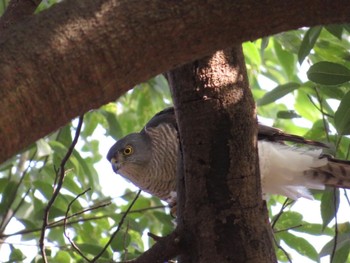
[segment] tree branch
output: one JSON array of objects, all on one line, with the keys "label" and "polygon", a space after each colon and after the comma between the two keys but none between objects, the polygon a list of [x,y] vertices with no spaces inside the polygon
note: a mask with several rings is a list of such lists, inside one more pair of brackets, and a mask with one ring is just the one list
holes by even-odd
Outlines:
[{"label": "tree branch", "polygon": [[42,257],[44,262],[47,263],[47,259],[45,249],[45,232],[47,227],[49,223],[49,213],[52,206],[58,196],[63,185],[64,178],[66,173],[65,168],[65,166],[71,155],[72,154],[76,144],[77,144],[83,122],[83,116],[81,116],[78,123],[74,138],[66,154],[62,160],[60,166],[59,170],[57,171],[58,179],[57,184],[54,185],[54,191],[51,198],[48,203],[44,211],[43,222],[39,243],[39,245],[41,252]]},{"label": "tree branch", "polygon": [[142,263],[146,262],[163,263],[170,259],[171,259],[180,254],[183,245],[180,236],[179,231],[180,230],[176,229],[169,235],[158,239],[157,243],[135,260],[127,261],[129,263]]},{"label": "tree branch", "polygon": [[245,0],[235,1],[227,0],[219,1],[213,0],[204,2],[200,0],[171,1],[157,0],[148,0],[131,2],[127,0],[78,0],[76,1],[64,1],[37,15],[33,16],[3,32],[0,44],[0,113],[0,139],[3,143],[0,152],[0,162],[5,160],[26,146],[63,125],[76,116],[115,99],[133,86],[173,67],[235,44],[284,31],[306,26],[322,24],[350,22],[350,6],[347,1],[335,1],[309,0],[305,9],[305,0],[284,1],[274,0],[265,1]]},{"label": "tree branch", "polygon": [[8,4],[7,8],[4,13],[1,17],[0,20],[0,27],[1,31],[0,34],[4,32],[8,27],[21,21],[33,14],[35,10],[38,6],[40,4],[41,0],[11,0]]}]

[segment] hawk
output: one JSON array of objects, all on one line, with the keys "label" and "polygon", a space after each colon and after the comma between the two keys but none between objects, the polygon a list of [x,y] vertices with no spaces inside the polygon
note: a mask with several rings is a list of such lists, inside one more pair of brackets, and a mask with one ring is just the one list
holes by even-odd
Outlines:
[{"label": "hawk", "polygon": [[[294,199],[302,197],[313,199],[308,189],[324,189],[326,185],[337,187],[350,188],[350,162],[336,159],[328,155],[322,154],[322,147],[327,147],[322,143],[309,140],[299,136],[286,133],[278,129],[259,124],[258,129],[258,152],[263,196],[274,194],[282,195]],[[144,191],[170,203],[174,202],[176,187],[176,174],[179,145],[177,126],[175,117],[174,108],[167,108],[154,116],[140,132],[130,134],[120,139],[112,146],[107,155],[107,159],[111,162],[113,170],[127,179]],[[285,144],[286,141],[309,147],[298,147]]]}]

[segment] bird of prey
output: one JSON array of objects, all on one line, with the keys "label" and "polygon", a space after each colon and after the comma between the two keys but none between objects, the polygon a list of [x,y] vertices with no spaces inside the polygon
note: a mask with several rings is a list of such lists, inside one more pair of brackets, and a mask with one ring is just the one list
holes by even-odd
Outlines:
[{"label": "bird of prey", "polygon": [[[301,197],[313,199],[308,189],[324,189],[326,185],[346,188],[350,188],[350,161],[339,160],[327,155],[322,154],[322,147],[327,147],[322,143],[305,139],[300,136],[285,133],[278,129],[258,124],[258,146],[259,160],[263,197],[272,194],[282,195],[294,199]],[[107,159],[111,162],[113,170],[127,179],[144,191],[170,203],[174,202],[176,187],[176,174],[179,145],[177,126],[175,117],[174,108],[167,108],[154,116],[140,132],[130,134],[119,140],[112,146],[107,155]],[[291,146],[283,143],[287,141],[307,147],[301,147]]]}]

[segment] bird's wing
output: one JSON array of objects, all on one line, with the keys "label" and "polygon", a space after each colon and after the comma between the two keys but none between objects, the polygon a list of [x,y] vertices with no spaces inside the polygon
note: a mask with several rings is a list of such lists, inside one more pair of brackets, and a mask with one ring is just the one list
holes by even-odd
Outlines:
[{"label": "bird's wing", "polygon": [[306,139],[303,137],[286,133],[281,130],[277,128],[267,126],[260,124],[258,124],[258,140],[264,140],[274,142],[278,142],[282,143],[285,141],[287,141],[295,143],[304,144],[318,147],[329,148],[326,144],[316,141]]},{"label": "bird's wing", "polygon": [[[304,144],[318,147],[329,148],[326,144],[316,141],[306,139],[300,136],[287,133],[277,128],[272,127],[264,125],[259,123],[258,126],[258,140],[267,140],[267,141],[283,143],[285,141],[296,143]],[[155,115],[152,118],[144,127],[141,132],[148,128],[155,128],[160,124],[164,124],[166,123],[172,125],[177,131],[177,125],[175,115],[174,107],[169,107],[159,112]]]},{"label": "bird's wing", "polygon": [[177,126],[174,108],[173,107],[169,107],[159,112],[155,115],[152,118],[145,126],[141,131],[141,133],[150,128],[156,128],[158,125],[163,124],[168,124],[172,125],[177,131]]}]

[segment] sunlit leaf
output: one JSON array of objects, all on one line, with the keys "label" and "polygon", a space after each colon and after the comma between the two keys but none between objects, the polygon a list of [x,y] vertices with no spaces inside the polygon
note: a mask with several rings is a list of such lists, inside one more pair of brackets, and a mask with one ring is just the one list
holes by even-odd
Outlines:
[{"label": "sunlit leaf", "polygon": [[275,87],[272,91],[266,93],[262,98],[257,101],[258,106],[262,106],[273,102],[283,97],[289,93],[300,87],[300,84],[296,83],[289,83]]},{"label": "sunlit leaf", "polygon": [[292,79],[292,77],[295,71],[295,65],[296,59],[294,55],[292,53],[288,52],[282,48],[282,46],[276,41],[274,41],[274,45],[275,51],[277,55],[278,59],[287,75],[289,79]]},{"label": "sunlit leaf", "polygon": [[53,189],[52,185],[46,182],[42,181],[34,181],[33,184],[34,185],[36,190],[41,192],[42,195],[48,200],[50,199],[53,193]]},{"label": "sunlit leaf", "polygon": [[348,92],[343,98],[336,112],[335,111],[334,121],[335,127],[340,135],[346,135],[350,134],[350,106],[349,108],[350,102],[350,92]]},{"label": "sunlit leaf", "polygon": [[294,109],[299,115],[312,122],[314,122],[321,118],[322,116],[319,110],[315,107],[313,107],[313,105],[310,100],[310,94],[302,89],[298,89],[296,98],[295,99]]},{"label": "sunlit leaf", "polygon": [[325,191],[322,197],[321,202],[321,214],[323,222],[323,228],[325,228],[330,222],[334,217],[339,207],[339,190],[337,189],[330,189],[326,191]]},{"label": "sunlit leaf", "polygon": [[302,63],[306,57],[307,57],[314,46],[316,41],[318,38],[323,27],[317,26],[316,27],[310,28],[306,33],[303,39],[299,49],[298,56],[298,60],[301,65]]},{"label": "sunlit leaf", "polygon": [[293,228],[293,231],[310,234],[313,235],[317,236],[322,235],[334,235],[334,231],[328,227],[324,228],[323,227],[321,224],[317,224],[306,222],[301,222],[300,225],[300,227]]},{"label": "sunlit leaf", "polygon": [[54,256],[50,262],[57,263],[69,263],[73,262],[69,253],[65,251],[58,251],[56,255]]},{"label": "sunlit leaf", "polygon": [[336,63],[324,61],[315,64],[310,67],[307,73],[309,80],[313,81],[313,82],[325,85],[339,85],[349,81],[350,79],[350,70],[346,67],[342,65]]},{"label": "sunlit leaf", "polygon": [[294,235],[288,232],[281,232],[283,233],[279,233],[280,238],[290,247],[296,250],[298,253],[311,259],[318,262],[319,258],[318,254],[316,250],[308,241],[303,238]]},{"label": "sunlit leaf", "polygon": [[291,211],[285,211],[287,212],[283,212],[279,217],[276,224],[275,225],[275,231],[283,230],[287,231],[286,230],[290,228],[298,227],[301,225],[302,219],[303,218],[301,214],[297,212]]},{"label": "sunlit leaf", "polygon": [[41,139],[36,142],[37,148],[37,152],[36,154],[38,158],[50,155],[52,151],[50,145],[43,139]]}]

